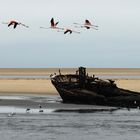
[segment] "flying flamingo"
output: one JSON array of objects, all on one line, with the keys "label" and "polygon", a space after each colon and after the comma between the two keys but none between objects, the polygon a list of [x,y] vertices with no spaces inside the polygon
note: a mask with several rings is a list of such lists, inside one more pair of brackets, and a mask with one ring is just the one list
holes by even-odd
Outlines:
[{"label": "flying flamingo", "polygon": [[74,33],[79,33],[79,34],[81,33],[70,29],[65,29],[64,34],[70,33],[71,35],[74,31]]},{"label": "flying flamingo", "polygon": [[80,32],[70,29],[61,28],[65,31],[59,31],[58,29],[58,32],[63,32],[65,34],[70,33],[68,34],[76,33],[80,34]]},{"label": "flying flamingo", "polygon": [[54,22],[54,18],[53,17],[50,21],[51,26],[48,28],[44,27],[40,27],[40,28],[45,29],[51,29],[49,28],[54,29],[59,29],[63,30],[63,28],[61,28],[57,27],[57,26],[59,22]]},{"label": "flying flamingo", "polygon": [[80,26],[81,27],[79,28],[84,28],[88,29],[92,28],[96,30],[99,30],[97,28],[99,27],[96,25],[91,24],[91,22],[90,21],[86,19],[84,24],[75,23],[73,24],[79,25],[79,26],[75,26],[75,27],[79,27]]},{"label": "flying flamingo", "polygon": [[21,23],[14,20],[9,21],[11,22],[3,22],[3,24],[8,24],[8,26],[9,28],[12,24],[14,29],[18,26],[16,25],[21,25],[27,28],[29,28],[29,26],[25,26],[27,25]]},{"label": "flying flamingo", "polygon": [[50,22],[51,24],[51,28],[58,28],[56,27],[59,22],[56,22],[55,24],[54,19],[53,17]]}]

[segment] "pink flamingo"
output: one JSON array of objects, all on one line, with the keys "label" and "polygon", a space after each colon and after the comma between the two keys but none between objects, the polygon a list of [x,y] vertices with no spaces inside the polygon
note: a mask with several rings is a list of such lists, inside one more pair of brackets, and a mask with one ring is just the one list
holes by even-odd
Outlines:
[{"label": "pink flamingo", "polygon": [[44,27],[39,27],[45,29],[51,29],[49,28],[53,29],[59,29],[63,30],[63,28],[61,28],[57,27],[57,26],[59,22],[54,22],[54,18],[53,17],[50,21],[51,26],[48,28]]},{"label": "pink flamingo", "polygon": [[79,26],[75,26],[75,27],[79,27],[80,26],[81,27],[79,28],[84,28],[88,29],[93,28],[93,29],[98,30],[97,27],[98,29],[98,26],[93,24],[92,25],[90,21],[86,19],[84,24],[75,23],[73,24],[79,25]]},{"label": "pink flamingo", "polygon": [[64,32],[64,34],[70,33],[71,35],[74,31],[74,33],[79,33],[79,34],[81,33],[70,29],[66,29]]},{"label": "pink flamingo", "polygon": [[54,19],[53,17],[50,22],[51,24],[51,28],[58,28],[56,27],[59,22],[56,22],[55,24]]},{"label": "pink flamingo", "polygon": [[70,33],[68,34],[76,33],[80,34],[81,33],[71,29],[65,29],[63,28],[64,31],[59,31],[58,29],[58,32],[63,32],[65,34]]},{"label": "pink flamingo", "polygon": [[21,23],[14,20],[9,21],[11,22],[3,22],[3,24],[8,24],[8,26],[9,28],[12,24],[14,29],[18,26],[16,25],[21,25],[27,28],[29,28],[29,26],[25,26],[27,25]]}]

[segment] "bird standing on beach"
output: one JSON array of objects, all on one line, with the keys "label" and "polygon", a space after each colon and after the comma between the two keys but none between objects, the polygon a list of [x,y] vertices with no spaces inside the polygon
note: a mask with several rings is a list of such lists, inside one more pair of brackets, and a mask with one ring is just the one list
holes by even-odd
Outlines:
[{"label": "bird standing on beach", "polygon": [[40,111],[39,109],[39,112],[43,112],[42,108]]},{"label": "bird standing on beach", "polygon": [[8,26],[9,28],[12,24],[14,29],[18,26],[16,25],[21,25],[27,28],[28,28],[30,27],[26,25],[21,23],[14,20],[9,21],[11,22],[3,22],[3,24],[8,24]]},{"label": "bird standing on beach", "polygon": [[86,19],[84,24],[74,23],[76,25],[80,25],[78,26],[74,26],[77,27],[89,29],[92,28],[96,30],[98,30],[98,26],[93,24],[92,25],[90,21]]},{"label": "bird standing on beach", "polygon": [[26,110],[27,114],[31,109],[29,108],[27,108]]},{"label": "bird standing on beach", "polygon": [[40,105],[38,105],[41,110],[42,106],[39,104]]},{"label": "bird standing on beach", "polygon": [[16,115],[16,113],[12,112],[13,113],[9,113],[8,116],[9,117],[14,116],[12,115]]},{"label": "bird standing on beach", "polygon": [[42,107],[39,103],[39,109],[40,107],[39,112],[43,112],[42,108],[41,110]]}]

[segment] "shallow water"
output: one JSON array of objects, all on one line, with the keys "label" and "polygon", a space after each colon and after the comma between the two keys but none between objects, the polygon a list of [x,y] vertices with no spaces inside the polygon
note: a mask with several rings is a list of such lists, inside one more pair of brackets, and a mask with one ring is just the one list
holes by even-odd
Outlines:
[{"label": "shallow water", "polygon": [[[140,109],[133,109],[129,110],[125,109],[121,109],[114,111],[96,111],[91,113],[87,113],[71,112],[55,112],[56,109],[61,109],[65,108],[70,109],[76,109],[83,108],[87,109],[96,108],[102,108],[102,106],[99,107],[97,106],[76,105],[72,104],[61,104],[59,96],[48,96],[50,97],[44,96],[41,97],[37,96],[27,96],[26,99],[31,100],[46,102],[49,108],[43,108],[44,112],[39,112],[39,108],[33,108],[28,114],[25,107],[15,106],[0,106],[0,135],[2,140],[7,140],[11,139],[16,140],[55,140],[94,140],[92,139],[101,140],[119,140],[117,139],[126,140],[139,140],[140,134]],[[10,115],[9,113],[14,113]]]},{"label": "shallow water", "polygon": [[140,122],[139,115],[140,117],[140,112],[135,111],[131,112],[125,110],[124,112],[112,112],[114,113],[107,112],[85,113],[59,113],[37,114],[17,114],[10,117],[9,117],[5,114],[1,113],[0,116],[0,135],[3,140],[7,140],[12,139],[17,140],[21,139],[22,140],[28,139],[33,140],[39,140],[52,139],[61,140],[65,139],[69,140],[73,139],[74,140],[89,139],[87,140],[93,139],[100,140],[104,139],[105,140],[120,139],[125,140],[129,139],[131,140],[133,139],[138,140],[140,135]]}]

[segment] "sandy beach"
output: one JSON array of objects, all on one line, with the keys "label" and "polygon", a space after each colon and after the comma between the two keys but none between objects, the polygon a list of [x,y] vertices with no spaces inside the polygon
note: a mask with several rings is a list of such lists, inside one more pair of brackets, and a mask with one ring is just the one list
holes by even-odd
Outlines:
[{"label": "sandy beach", "polygon": [[52,94],[50,95],[55,94],[56,96],[57,92],[51,83],[52,82],[48,79],[0,79],[0,93],[8,93],[10,94],[15,93],[20,94],[20,93],[24,94],[28,93],[26,94]]},{"label": "sandy beach", "polygon": [[[88,105],[72,104],[63,104],[61,99],[56,90],[51,83],[49,76],[52,73],[57,72],[58,74],[58,69],[49,70],[29,69],[6,69],[0,70],[0,123],[1,121],[0,129],[0,133],[2,138],[6,140],[13,139],[17,140],[20,139],[22,140],[27,139],[35,140],[40,139],[58,139],[58,140],[70,138],[71,139],[93,139],[93,134],[96,139],[98,139],[97,136],[101,139],[100,135],[107,138],[106,133],[113,138],[116,134],[116,130],[118,132],[117,135],[120,136],[124,130],[129,133],[123,133],[125,134],[123,138],[130,137],[130,132],[132,133],[132,139],[135,137],[139,138],[138,126],[139,122],[140,110],[138,109],[131,109],[105,106]],[[126,71],[122,70],[98,69],[88,69],[89,75],[95,74],[95,76],[101,76],[110,77],[115,76],[115,80],[118,87],[124,88],[140,92],[140,74],[139,70],[130,70]],[[63,69],[61,72],[65,74],[66,73],[75,73],[74,69]],[[77,138],[77,134],[80,134],[80,138]],[[36,77],[33,78],[29,77],[32,75]],[[39,79],[39,76],[44,77]],[[135,132],[133,131],[137,132],[137,137]],[[45,77],[47,74],[48,78]],[[126,128],[123,127],[126,126]]]},{"label": "sandy beach", "polygon": [[[51,83],[50,78],[49,80],[49,75],[55,73],[55,72],[58,73],[59,68],[49,68],[47,69],[0,69],[0,75],[3,76],[8,76],[5,78],[0,78],[0,92],[1,94],[5,93],[13,94],[11,93],[24,94],[45,94],[56,95],[58,94],[56,90]],[[138,76],[140,77],[140,69],[109,69],[105,68],[101,69],[93,68],[88,68],[87,71],[89,74],[90,75],[94,74],[99,76],[114,76],[119,77],[114,79],[118,87],[127,89],[140,92],[140,78],[135,79],[136,78],[120,78],[119,76],[122,75],[127,77],[128,76],[132,75],[136,77]],[[48,76],[48,78],[9,78],[7,77],[12,75],[16,76],[23,75],[21,76],[28,75],[35,75]],[[76,73],[74,72],[78,69],[74,68],[62,68],[61,71],[62,74],[71,73]]]},{"label": "sandy beach", "polygon": [[[24,94],[45,94],[56,95],[58,94],[56,90],[51,83],[52,82],[48,79],[0,79],[0,93],[6,93],[13,94],[11,93]],[[116,83],[118,87],[127,89],[140,92],[140,79],[122,79],[116,79]]]}]

